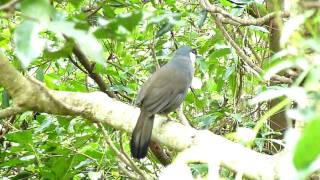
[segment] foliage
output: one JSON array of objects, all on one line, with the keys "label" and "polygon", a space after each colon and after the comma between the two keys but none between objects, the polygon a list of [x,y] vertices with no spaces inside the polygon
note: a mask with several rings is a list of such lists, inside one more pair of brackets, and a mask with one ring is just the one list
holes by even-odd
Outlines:
[{"label": "foliage", "polygon": [[[320,149],[315,139],[319,136],[319,50],[319,28],[319,11],[294,12],[288,21],[284,23],[281,42],[283,50],[273,55],[268,46],[269,29],[265,26],[234,27],[228,24],[227,29],[238,45],[250,56],[252,61],[265,69],[264,74],[257,75],[241,60],[234,48],[229,45],[220,29],[215,26],[210,14],[201,7],[197,1],[136,1],[114,0],[108,1],[86,0],[22,0],[12,9],[0,12],[0,49],[22,73],[30,75],[44,82],[47,87],[58,90],[86,92],[100,90],[90,77],[89,73],[78,67],[81,63],[75,62],[77,58],[72,52],[76,44],[93,65],[93,73],[101,75],[108,88],[119,100],[133,104],[138,88],[155,69],[157,60],[162,66],[170,58],[176,46],[187,45],[197,48],[200,55],[196,63],[195,76],[201,79],[202,87],[189,92],[184,103],[184,111],[193,126],[200,129],[208,129],[216,133],[249,145],[258,152],[267,153],[277,153],[270,146],[277,144],[275,138],[278,133],[272,130],[266,122],[274,114],[283,108],[288,110],[288,118],[308,123],[300,138],[286,137],[294,148],[293,163],[298,172],[311,172],[313,167],[312,163],[319,157]],[[26,178],[61,179],[79,179],[86,178],[95,179],[101,176],[114,179],[127,178],[117,165],[119,161],[112,150],[106,144],[100,129],[89,121],[78,117],[64,117],[34,112],[27,112],[15,117],[16,121],[12,125],[5,119],[2,124],[10,128],[7,134],[1,138],[0,169],[1,176],[15,179]],[[257,3],[262,12],[267,13],[264,4],[259,1],[241,1],[240,6],[225,0],[219,0],[218,4],[234,16],[250,13],[250,6],[253,2]],[[284,84],[270,84],[262,82],[277,72],[283,73],[289,67],[298,69],[299,75],[290,87]],[[117,147],[129,154],[129,135],[107,127],[108,132]],[[144,171],[150,174],[157,174],[162,168],[157,159],[151,156],[144,163]],[[277,97],[285,97],[284,103],[277,109],[269,111],[268,101]],[[7,107],[12,103],[5,89],[0,88],[1,98],[1,108]],[[204,175],[207,171],[205,164],[193,164],[192,173]],[[234,132],[240,128],[248,130],[244,137]],[[286,98],[293,100],[296,104],[295,109],[291,104]],[[223,171],[222,176],[232,176],[229,172]],[[3,4],[9,1],[0,1]]]}]

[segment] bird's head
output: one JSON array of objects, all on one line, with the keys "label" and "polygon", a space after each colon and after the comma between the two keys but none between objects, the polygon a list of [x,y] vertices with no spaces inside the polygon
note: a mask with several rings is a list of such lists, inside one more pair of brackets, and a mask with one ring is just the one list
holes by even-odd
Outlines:
[{"label": "bird's head", "polygon": [[180,47],[178,50],[177,48],[176,55],[190,56],[189,57],[192,63],[196,63],[195,62],[197,56],[197,52],[196,49],[192,49],[191,47],[187,46],[184,46]]}]

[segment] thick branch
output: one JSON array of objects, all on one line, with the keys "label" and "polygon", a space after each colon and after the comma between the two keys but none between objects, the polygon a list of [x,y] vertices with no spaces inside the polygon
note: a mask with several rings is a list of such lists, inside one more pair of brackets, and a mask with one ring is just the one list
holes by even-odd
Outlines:
[{"label": "thick branch", "polygon": [[[21,112],[29,110],[34,110],[40,112],[45,112],[52,113],[59,112],[63,114],[67,114],[71,113],[76,114],[75,112],[81,113],[83,110],[75,106],[70,106],[57,99],[53,97],[54,95],[44,86],[40,82],[29,77],[29,78],[25,77],[21,74],[11,65],[7,59],[0,55],[0,84],[4,86],[8,91],[13,100],[13,107],[11,108],[17,109]],[[47,103],[51,103],[49,107],[48,107]]]},{"label": "thick branch", "polygon": [[[19,107],[23,109],[60,115],[78,115],[95,122],[107,124],[117,129],[123,130],[127,132],[132,132],[134,126],[139,114],[139,109],[111,98],[101,92],[88,93],[70,92],[50,90],[44,87],[40,88],[38,86],[39,83],[24,77],[16,70],[10,64],[5,58],[0,57],[0,82],[9,92],[12,96],[14,102],[19,100],[19,98],[27,97]],[[233,170],[243,172],[243,174],[249,177],[263,178],[277,177],[278,169],[276,165],[278,161],[272,156],[261,154],[237,144],[205,130],[201,131],[181,124],[173,121],[167,121],[165,117],[156,116],[152,139],[170,148],[181,151],[193,146],[210,147],[202,149],[204,154],[209,152],[208,156],[217,156],[221,161],[221,165]],[[55,106],[63,106],[60,108]],[[20,87],[24,90],[19,90]]]}]

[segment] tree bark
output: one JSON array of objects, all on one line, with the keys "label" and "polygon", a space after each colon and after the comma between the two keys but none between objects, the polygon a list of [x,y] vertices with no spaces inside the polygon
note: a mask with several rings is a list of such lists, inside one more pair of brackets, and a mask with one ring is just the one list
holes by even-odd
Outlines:
[{"label": "tree bark", "polygon": [[[269,27],[270,32],[269,39],[269,47],[272,55],[280,51],[281,50],[280,43],[281,32],[280,28],[281,18],[273,18],[269,23]],[[270,117],[269,122],[270,127],[275,131],[280,132],[284,132],[288,126],[284,109],[282,109],[282,110],[275,114]],[[267,1],[267,8],[273,11],[281,10],[283,4],[282,0],[271,0]],[[274,143],[272,144],[274,145],[270,145],[269,148],[272,152],[277,152],[282,149],[282,146],[278,144]],[[275,106],[280,102],[281,102],[281,99],[277,98],[278,99],[271,100],[269,104],[270,109]],[[280,139],[283,139],[283,134],[280,135],[272,138]],[[279,74],[282,75],[284,74]]]}]

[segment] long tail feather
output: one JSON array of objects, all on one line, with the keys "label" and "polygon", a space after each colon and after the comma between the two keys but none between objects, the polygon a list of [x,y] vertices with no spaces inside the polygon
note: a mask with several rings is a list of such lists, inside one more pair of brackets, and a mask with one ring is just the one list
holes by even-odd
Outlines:
[{"label": "long tail feather", "polygon": [[133,131],[130,143],[131,153],[131,155],[135,158],[140,159],[144,158],[147,154],[148,148],[150,142],[152,131],[154,118],[154,114],[151,114],[151,113],[144,110],[141,110],[141,112],[136,125]]}]

